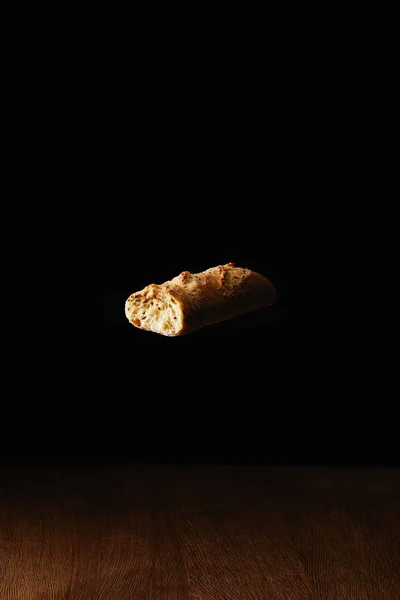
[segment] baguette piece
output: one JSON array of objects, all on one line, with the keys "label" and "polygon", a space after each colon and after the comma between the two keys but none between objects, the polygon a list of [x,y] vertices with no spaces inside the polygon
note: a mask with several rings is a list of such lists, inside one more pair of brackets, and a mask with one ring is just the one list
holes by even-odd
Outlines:
[{"label": "baguette piece", "polygon": [[151,284],[141,290],[130,295],[125,304],[125,314],[131,324],[138,328],[167,336],[178,336],[190,333],[205,326],[230,319],[272,304],[276,299],[276,290],[272,283],[260,274],[245,268],[235,267],[234,262],[213,267],[196,275],[185,271],[171,280],[159,285]]}]

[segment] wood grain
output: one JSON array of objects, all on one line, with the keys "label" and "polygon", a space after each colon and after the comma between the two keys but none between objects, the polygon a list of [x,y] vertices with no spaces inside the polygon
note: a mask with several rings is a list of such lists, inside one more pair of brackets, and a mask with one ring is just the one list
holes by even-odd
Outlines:
[{"label": "wood grain", "polygon": [[173,466],[105,464],[99,465],[39,465],[1,466],[0,471],[0,599],[5,600],[281,600],[399,600],[400,593],[400,470],[395,468],[268,467],[262,466]]}]

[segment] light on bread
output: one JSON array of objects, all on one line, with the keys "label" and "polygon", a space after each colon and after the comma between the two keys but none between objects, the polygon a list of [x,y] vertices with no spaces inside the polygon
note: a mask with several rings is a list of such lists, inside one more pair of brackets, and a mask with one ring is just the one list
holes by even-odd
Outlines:
[{"label": "light on bread", "polygon": [[232,263],[211,268],[196,274],[185,271],[171,280],[160,285],[152,284],[129,296],[125,304],[125,314],[131,324],[138,328],[171,337],[187,334],[208,325],[229,319],[272,304],[276,297],[276,291],[272,283],[262,275],[248,269],[237,267]]}]

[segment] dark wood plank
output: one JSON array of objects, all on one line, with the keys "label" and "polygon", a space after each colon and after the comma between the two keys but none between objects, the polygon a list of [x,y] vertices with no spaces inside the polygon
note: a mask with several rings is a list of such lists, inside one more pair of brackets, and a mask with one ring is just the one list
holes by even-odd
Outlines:
[{"label": "dark wood plank", "polygon": [[257,466],[170,466],[109,464],[105,465],[44,465],[6,466],[0,467],[0,599],[5,600],[265,600],[271,599],[294,600],[398,600],[400,594],[400,470],[380,468],[269,467]]}]

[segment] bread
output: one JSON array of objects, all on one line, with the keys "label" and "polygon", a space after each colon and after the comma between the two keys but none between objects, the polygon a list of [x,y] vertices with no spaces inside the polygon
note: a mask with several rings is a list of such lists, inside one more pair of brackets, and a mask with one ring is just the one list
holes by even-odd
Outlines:
[{"label": "bread", "polygon": [[230,319],[272,304],[276,298],[276,291],[272,283],[260,274],[245,268],[235,267],[233,262],[211,268],[195,275],[185,271],[176,277],[160,285],[152,284],[129,296],[125,304],[125,314],[131,324],[138,328],[167,336],[178,336],[190,333],[205,326]]}]

